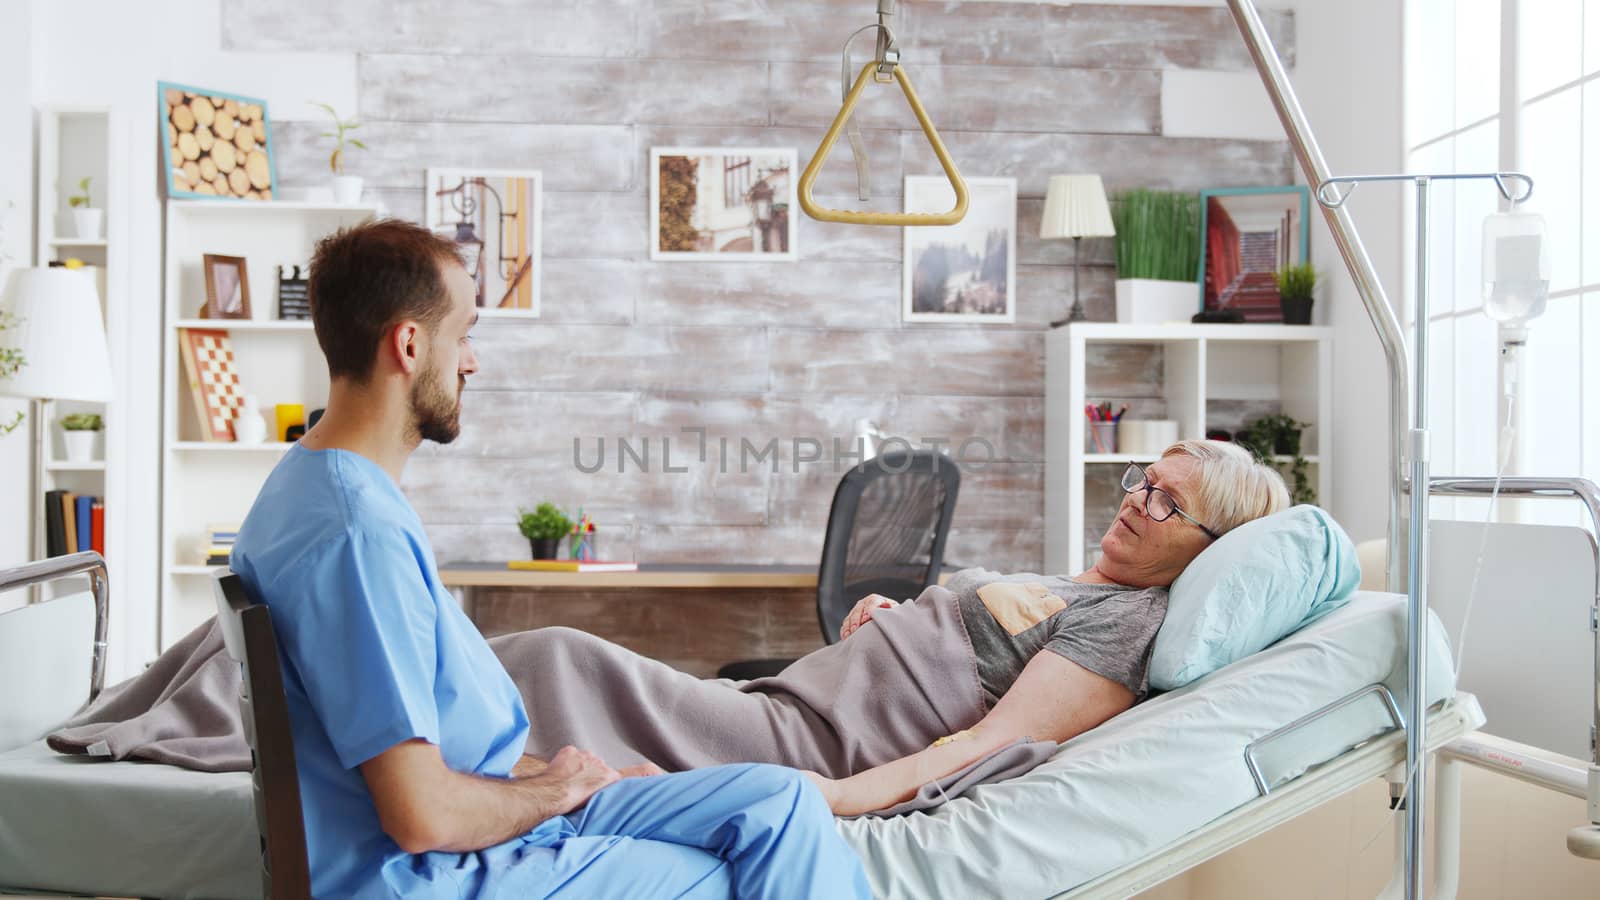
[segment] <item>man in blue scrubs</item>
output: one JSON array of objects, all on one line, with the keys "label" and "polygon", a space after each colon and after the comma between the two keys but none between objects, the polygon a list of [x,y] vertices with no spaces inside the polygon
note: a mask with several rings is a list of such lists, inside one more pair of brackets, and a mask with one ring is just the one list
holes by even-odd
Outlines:
[{"label": "man in blue scrubs", "polygon": [[302,796],[314,894],[320,897],[869,897],[859,858],[840,840],[821,793],[794,769],[759,765],[725,766],[665,776],[652,767],[618,772],[584,751],[566,747],[546,763],[523,755],[529,725],[520,696],[491,650],[442,585],[422,524],[398,487],[404,462],[423,439],[446,443],[458,436],[461,390],[478,365],[468,335],[477,318],[475,285],[449,242],[415,225],[387,219],[354,227],[322,240],[313,259],[310,292],[316,336],[328,362],[331,384],[327,412],[272,472],[241,529],[231,561],[252,596],[269,605],[279,638]]}]

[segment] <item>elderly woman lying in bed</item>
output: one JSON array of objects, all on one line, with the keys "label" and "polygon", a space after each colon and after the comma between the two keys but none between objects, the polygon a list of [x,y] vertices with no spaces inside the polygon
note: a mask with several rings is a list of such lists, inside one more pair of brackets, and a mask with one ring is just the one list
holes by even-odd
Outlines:
[{"label": "elderly woman lying in bed", "polygon": [[1151,646],[1166,613],[1167,587],[1209,543],[1242,523],[1284,509],[1290,500],[1280,475],[1233,444],[1188,441],[1171,446],[1148,468],[1130,464],[1121,481],[1127,495],[1101,543],[1103,554],[1094,567],[1073,577],[1012,575],[969,569],[907,603],[875,595],[861,599],[843,625],[841,642],[803,657],[777,677],[738,683],[695,679],[581,632],[550,628],[517,636],[496,649],[527,699],[531,721],[530,753],[541,757],[568,743],[593,750],[615,766],[650,761],[672,770],[741,760],[788,764],[811,772],[837,814],[851,815],[893,806],[928,784],[1022,738],[1062,742],[1126,710],[1145,694]]}]

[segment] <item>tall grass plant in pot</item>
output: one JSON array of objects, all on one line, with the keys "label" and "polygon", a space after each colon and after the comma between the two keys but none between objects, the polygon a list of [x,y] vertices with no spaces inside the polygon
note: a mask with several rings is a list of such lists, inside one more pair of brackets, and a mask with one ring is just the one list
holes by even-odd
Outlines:
[{"label": "tall grass plant in pot", "polygon": [[1135,189],[1122,194],[1112,206],[1116,230],[1115,247],[1117,270],[1116,293],[1117,321],[1127,323],[1188,322],[1200,305],[1197,283],[1200,253],[1200,208],[1197,194]]}]

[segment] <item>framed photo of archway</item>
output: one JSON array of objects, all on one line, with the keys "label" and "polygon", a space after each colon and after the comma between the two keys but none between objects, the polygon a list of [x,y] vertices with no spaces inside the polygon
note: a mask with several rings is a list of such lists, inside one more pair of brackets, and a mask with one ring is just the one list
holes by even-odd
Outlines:
[{"label": "framed photo of archway", "polygon": [[796,206],[797,152],[791,148],[665,148],[652,148],[650,155],[650,259],[660,261],[792,261],[796,259]]}]

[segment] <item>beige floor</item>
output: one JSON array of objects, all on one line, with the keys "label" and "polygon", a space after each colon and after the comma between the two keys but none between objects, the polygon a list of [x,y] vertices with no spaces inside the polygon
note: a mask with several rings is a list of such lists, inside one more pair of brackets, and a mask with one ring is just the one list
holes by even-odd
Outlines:
[{"label": "beige floor", "polygon": [[[1387,810],[1387,788],[1377,780],[1140,896],[1142,900],[1372,900],[1389,878],[1393,856],[1393,825],[1399,821]],[[1565,849],[1566,831],[1586,820],[1584,801],[1549,792],[1469,766],[1464,768],[1460,900],[1502,900],[1532,898],[1543,900],[1595,900],[1600,897],[1600,863],[1573,858]]]}]

